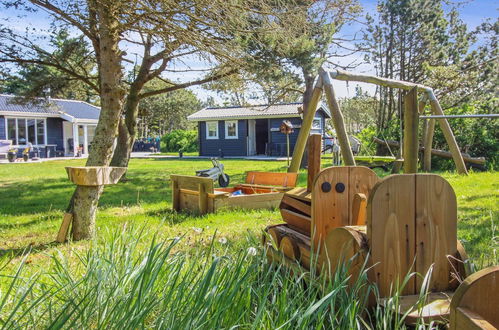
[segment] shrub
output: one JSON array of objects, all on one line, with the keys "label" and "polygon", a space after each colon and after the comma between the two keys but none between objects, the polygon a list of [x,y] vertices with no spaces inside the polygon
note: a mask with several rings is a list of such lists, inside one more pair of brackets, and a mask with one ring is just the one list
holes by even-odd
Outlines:
[{"label": "shrub", "polygon": [[198,151],[198,145],[197,130],[174,130],[161,138],[161,142],[160,147],[162,152],[177,152],[181,151],[186,152],[193,152]]}]

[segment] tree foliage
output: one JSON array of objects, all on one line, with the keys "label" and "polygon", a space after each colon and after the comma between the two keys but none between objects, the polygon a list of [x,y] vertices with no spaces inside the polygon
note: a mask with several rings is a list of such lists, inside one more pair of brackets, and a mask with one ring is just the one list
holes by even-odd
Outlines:
[{"label": "tree foliage", "polygon": [[197,130],[174,130],[164,135],[161,139],[161,152],[193,152],[198,151],[198,134]]},{"label": "tree foliage", "polygon": [[[162,136],[174,130],[181,130],[192,129],[194,125],[187,121],[187,116],[201,109],[202,106],[195,93],[187,89],[177,90],[149,97],[141,101],[139,105],[139,115],[138,113],[139,128],[137,135],[141,137],[158,136]],[[164,81],[158,79],[149,82],[143,90],[154,90],[166,85]]]}]

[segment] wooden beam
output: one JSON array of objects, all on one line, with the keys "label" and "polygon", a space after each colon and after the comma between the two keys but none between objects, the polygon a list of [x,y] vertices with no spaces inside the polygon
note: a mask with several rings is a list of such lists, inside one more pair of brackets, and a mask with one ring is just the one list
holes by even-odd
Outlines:
[{"label": "wooden beam", "polygon": [[435,127],[435,119],[429,119],[426,124],[425,122],[426,128],[426,133],[424,137],[424,147],[423,166],[423,170],[427,172],[431,172],[431,159],[432,151],[433,139]]},{"label": "wooden beam", "polygon": [[[466,174],[468,173],[462,156],[457,143],[454,135],[446,118],[441,118],[437,119],[442,130],[450,151],[458,172],[460,174]],[[444,115],[443,111],[440,105],[438,100],[432,91],[430,91],[429,98],[432,109],[433,115]]]},{"label": "wooden beam", "polygon": [[392,79],[378,77],[370,75],[355,74],[348,72],[340,70],[334,70],[329,73],[332,79],[347,81],[352,81],[370,83],[381,86],[396,88],[407,90],[412,90],[415,86],[422,90],[429,91],[432,89],[420,84]]},{"label": "wooden beam", "polygon": [[[462,153],[463,160],[468,163],[471,163],[481,165],[485,164],[486,160],[484,157],[472,157],[468,154]],[[442,150],[436,149],[431,149],[431,154],[434,155],[445,158],[452,159],[452,155],[450,152]],[[397,147],[399,146],[399,142],[390,140],[387,141],[374,137],[373,140],[376,143],[384,145],[388,144],[390,146]],[[422,145],[419,149],[420,151],[424,151],[425,149]]]},{"label": "wooden beam", "polygon": [[310,191],[312,190],[314,180],[317,175],[320,171],[321,167],[321,150],[322,136],[319,134],[310,134],[308,141],[308,165],[307,186],[307,190]]},{"label": "wooden beam", "polygon": [[355,162],[346,130],[342,113],[339,105],[336,99],[333,87],[328,73],[321,68],[319,74],[323,81],[325,94],[328,102],[329,107],[331,111],[333,124],[335,129],[340,146],[341,152],[343,159],[344,165],[351,166],[356,166]]},{"label": "wooden beam", "polygon": [[418,121],[419,115],[418,108],[417,87],[414,87],[404,98],[404,136],[403,147],[404,169],[404,173],[417,173],[418,163]]},{"label": "wooden beam", "polygon": [[292,158],[290,166],[288,168],[288,173],[298,173],[302,159],[315,114],[320,100],[322,96],[322,80],[319,76],[314,88],[308,108],[303,117],[302,123],[294,149]]}]

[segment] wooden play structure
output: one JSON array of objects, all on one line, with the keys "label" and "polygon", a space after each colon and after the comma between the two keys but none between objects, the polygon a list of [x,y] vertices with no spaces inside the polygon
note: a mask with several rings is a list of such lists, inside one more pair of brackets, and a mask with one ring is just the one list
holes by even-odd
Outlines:
[{"label": "wooden play structure", "polygon": [[278,206],[285,191],[295,187],[298,173],[290,173],[255,172],[247,172],[245,183],[231,187],[223,188],[214,188],[213,180],[209,178],[193,176],[179,175],[171,175],[173,200],[173,209],[177,211],[187,210],[191,212],[202,214],[215,212],[222,208],[247,208],[251,209],[268,208],[274,208]]},{"label": "wooden play structure", "polygon": [[[127,167],[90,166],[85,167],[65,167],[69,180],[78,186],[95,186],[112,185],[118,183],[120,179],[126,171]],[[66,241],[73,218],[72,202],[71,201],[70,206],[66,211],[56,238],[56,242],[62,243]]]},{"label": "wooden play structure", "polygon": [[[371,170],[365,167],[352,166],[320,168],[320,136],[310,135],[308,153],[309,164],[307,188],[296,188],[284,193],[280,207],[280,212],[285,223],[267,227],[263,238],[269,260],[282,263],[297,271],[317,271],[334,276],[339,266],[349,262],[350,283],[356,279],[364,265],[368,271],[368,279],[377,286],[380,300],[376,302],[371,296],[371,303],[383,304],[392,296],[407,274],[414,272],[424,275],[431,271],[431,277],[427,287],[429,292],[421,309],[414,308],[422,291],[423,277],[413,276],[401,290],[400,314],[410,311],[405,321],[414,325],[420,317],[427,321],[445,321],[450,319],[452,297],[464,290],[457,279],[466,279],[464,262],[467,258],[464,250],[457,238],[457,207],[455,194],[449,183],[440,176],[432,174],[397,174],[381,179]],[[496,318],[487,313],[491,305],[485,302],[473,312],[495,322]],[[496,268],[495,275],[488,275],[488,283],[499,280]],[[496,297],[498,292],[496,283],[495,290]]]},{"label": "wooden play structure", "polygon": [[431,113],[437,117],[425,121],[423,128],[423,140],[420,144],[424,146],[424,170],[431,171],[431,153],[436,120],[441,128],[449,148],[450,153],[459,174],[468,174],[464,161],[451,128],[444,114],[439,102],[431,88],[420,84],[409,82],[366,75],[355,74],[339,70],[335,70],[330,72],[320,69],[312,95],[304,115],[302,125],[295,146],[292,160],[287,172],[298,172],[316,109],[324,91],[331,112],[333,125],[336,132],[344,164],[348,166],[356,165],[344,123],[344,119],[337,101],[331,79],[349,81],[369,83],[381,86],[400,89],[406,92],[403,101],[404,106],[403,113],[403,144],[402,153],[404,173],[417,173],[419,144],[418,136],[419,116],[424,114],[427,103],[431,106]]}]

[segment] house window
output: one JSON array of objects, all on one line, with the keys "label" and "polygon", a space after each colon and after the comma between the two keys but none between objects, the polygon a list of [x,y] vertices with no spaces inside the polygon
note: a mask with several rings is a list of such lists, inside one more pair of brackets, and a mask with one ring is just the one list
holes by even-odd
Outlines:
[{"label": "house window", "polygon": [[225,121],[225,138],[228,139],[238,139],[238,121]]},{"label": "house window", "polygon": [[312,126],[312,129],[319,130],[321,129],[321,118],[314,118]]},{"label": "house window", "polygon": [[7,134],[7,139],[12,140],[14,145],[25,145],[29,143],[36,145],[46,144],[46,120],[44,119],[13,118],[6,118]]},{"label": "house window", "polygon": [[218,139],[218,123],[217,121],[214,121],[210,122],[206,122],[206,139]]}]

